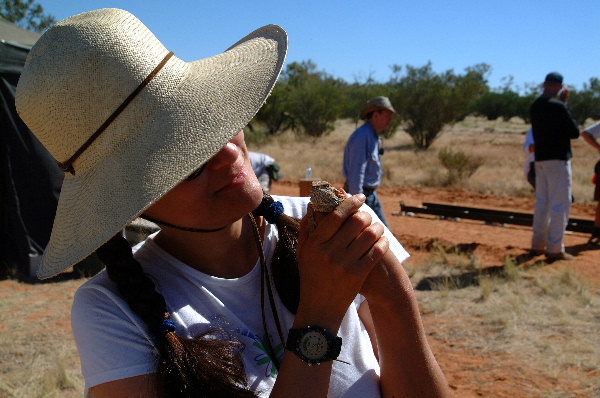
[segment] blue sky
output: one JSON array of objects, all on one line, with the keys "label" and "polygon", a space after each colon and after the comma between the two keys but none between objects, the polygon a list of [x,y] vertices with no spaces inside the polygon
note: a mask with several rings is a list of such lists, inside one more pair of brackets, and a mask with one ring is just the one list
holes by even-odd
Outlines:
[{"label": "blue sky", "polygon": [[600,78],[600,5],[598,0],[503,0],[458,0],[372,1],[304,0],[300,1],[270,0],[241,1],[221,0],[217,1],[187,0],[171,1],[139,0],[36,0],[50,14],[59,20],[78,13],[104,7],[116,7],[130,11],[149,27],[164,45],[186,62],[211,56],[221,52],[254,29],[272,23],[280,25],[288,32],[290,45],[287,62],[312,60],[320,70],[349,82],[364,82],[368,76],[385,83],[392,75],[391,65],[409,65],[420,67],[430,62],[437,73],[451,69],[460,74],[468,67],[483,62],[492,66],[487,82],[492,89],[502,86],[510,75],[513,79],[513,89],[522,89],[529,85],[540,83],[549,71],[559,71],[565,76],[565,83],[579,89],[593,77]]}]

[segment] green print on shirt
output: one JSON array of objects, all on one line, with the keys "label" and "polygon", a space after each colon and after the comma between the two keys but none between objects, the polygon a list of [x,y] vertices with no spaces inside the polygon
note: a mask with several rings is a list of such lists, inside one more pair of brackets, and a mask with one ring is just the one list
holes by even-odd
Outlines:
[{"label": "green print on shirt", "polygon": [[[258,366],[267,365],[267,369],[271,368],[266,374],[266,376],[274,378],[277,376],[277,369],[273,362],[273,358],[270,356],[268,348],[271,344],[269,335],[264,335],[258,340],[259,335],[255,337],[255,342],[252,344],[264,353],[259,355],[254,358]],[[283,347],[282,343],[280,343],[273,348],[274,354],[276,358],[280,358],[282,356],[278,355],[283,351]]]}]

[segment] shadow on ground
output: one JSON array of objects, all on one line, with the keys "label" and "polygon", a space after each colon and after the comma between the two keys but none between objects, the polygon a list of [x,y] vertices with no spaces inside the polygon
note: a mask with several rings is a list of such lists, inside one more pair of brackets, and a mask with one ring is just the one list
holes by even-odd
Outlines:
[{"label": "shadow on ground", "polygon": [[[466,272],[458,275],[424,277],[415,287],[416,290],[424,291],[448,289],[461,289],[473,286],[478,286],[480,278],[487,277],[503,278],[508,279],[511,271],[507,268],[519,267],[519,269],[526,269],[545,266],[560,260],[547,259],[544,255],[537,256],[529,252],[514,256],[508,256],[506,263],[510,265],[491,266],[479,270]],[[586,243],[567,247],[565,251],[575,257],[585,251],[599,250],[599,244]],[[471,254],[479,244],[473,243],[468,244],[459,244],[451,247],[445,246],[442,249],[447,253],[452,252],[466,254]],[[439,247],[439,241],[424,246],[424,249],[430,250],[434,247]]]}]

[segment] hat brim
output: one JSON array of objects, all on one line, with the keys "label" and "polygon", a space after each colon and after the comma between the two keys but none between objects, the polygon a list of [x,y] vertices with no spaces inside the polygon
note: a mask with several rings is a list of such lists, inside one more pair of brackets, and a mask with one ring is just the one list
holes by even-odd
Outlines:
[{"label": "hat brim", "polygon": [[396,110],[395,109],[382,106],[373,106],[363,110],[363,111],[360,116],[361,119],[364,120],[366,119],[368,114],[379,110],[388,110],[392,112],[393,114],[397,114]]},{"label": "hat brim", "polygon": [[36,276],[40,278],[48,278],[83,260],[194,171],[222,149],[254,116],[265,102],[276,82],[283,66],[287,49],[287,35],[280,26],[270,25],[254,31],[221,54],[187,64],[177,58],[170,62],[184,63],[185,75],[169,95],[168,101],[164,101],[138,125],[131,139],[114,149],[112,154],[97,162],[94,167],[79,172],[74,176],[66,174],[61,191],[52,233]]}]

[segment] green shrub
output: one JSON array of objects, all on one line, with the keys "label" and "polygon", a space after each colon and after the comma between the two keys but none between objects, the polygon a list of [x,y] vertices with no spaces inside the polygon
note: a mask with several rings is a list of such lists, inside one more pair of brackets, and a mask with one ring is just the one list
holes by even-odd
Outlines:
[{"label": "green shrub", "polygon": [[463,119],[467,115],[472,102],[488,88],[485,84],[485,75],[489,69],[488,65],[482,64],[466,69],[465,75],[457,75],[451,70],[439,74],[434,71],[430,61],[428,64],[422,67],[414,67],[406,64],[404,75],[401,74],[402,68],[397,65],[392,66],[395,76],[391,80],[397,91],[390,99],[405,122],[405,130],[411,137],[418,148],[427,150],[438,137],[444,126]]},{"label": "green shrub", "polygon": [[450,149],[444,148],[439,151],[438,156],[442,164],[448,171],[448,183],[451,185],[469,178],[471,176],[484,164],[484,158],[480,156],[469,155],[461,151],[454,151]]}]

